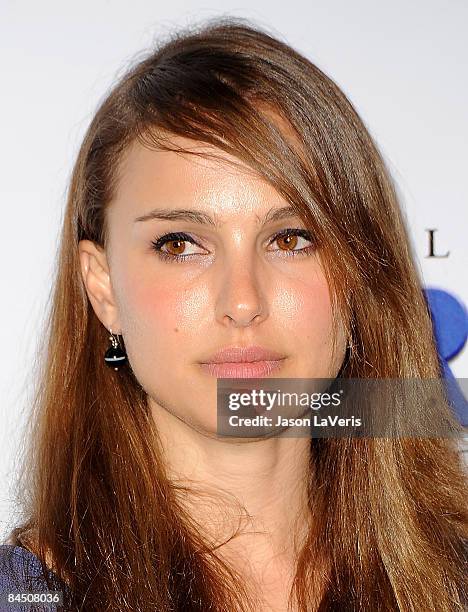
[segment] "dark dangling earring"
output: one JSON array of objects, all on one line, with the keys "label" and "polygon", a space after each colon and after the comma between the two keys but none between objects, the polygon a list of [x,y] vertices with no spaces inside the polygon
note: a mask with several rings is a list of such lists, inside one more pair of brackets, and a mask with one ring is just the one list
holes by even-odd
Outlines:
[{"label": "dark dangling earring", "polygon": [[127,362],[127,356],[125,352],[121,347],[119,342],[118,335],[112,333],[112,331],[110,328],[110,334],[109,338],[111,345],[106,351],[104,358],[106,365],[107,365],[117,371],[121,367]]}]

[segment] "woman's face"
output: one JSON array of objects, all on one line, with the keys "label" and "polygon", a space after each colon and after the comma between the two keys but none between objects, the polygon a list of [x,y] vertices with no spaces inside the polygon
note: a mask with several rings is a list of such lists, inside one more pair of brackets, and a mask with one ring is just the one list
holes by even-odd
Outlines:
[{"label": "woman's face", "polygon": [[[129,361],[136,377],[148,395],[150,402],[207,431],[216,432],[216,376],[203,365],[213,353],[227,346],[260,346],[277,352],[283,358],[268,376],[272,378],[335,378],[343,361],[346,341],[341,322],[338,330],[333,328],[330,294],[317,251],[308,236],[293,233],[306,227],[293,212],[262,225],[265,216],[288,205],[274,189],[245,166],[234,168],[228,154],[199,143],[197,151],[211,151],[223,156],[222,161],[173,152],[150,150],[135,142],[128,151],[121,166],[116,196],[107,209],[108,242],[105,253],[96,254],[109,273],[98,282],[93,297],[88,277],[88,292],[96,312],[106,327],[123,335]],[[174,136],[173,144],[194,147],[194,142]],[[337,333],[337,353],[332,355],[332,337]],[[277,232],[290,228],[293,232],[275,239]],[[91,252],[89,243],[83,240],[79,250]],[[162,237],[175,232],[180,234],[163,242]]]}]

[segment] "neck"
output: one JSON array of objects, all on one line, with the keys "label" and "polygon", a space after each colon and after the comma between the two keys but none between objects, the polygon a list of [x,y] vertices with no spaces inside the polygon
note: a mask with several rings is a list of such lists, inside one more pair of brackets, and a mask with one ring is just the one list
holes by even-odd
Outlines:
[{"label": "neck", "polygon": [[[266,439],[228,438],[199,432],[158,405],[152,403],[151,410],[158,431],[162,453],[169,478],[177,485],[184,485],[181,500],[193,520],[199,524],[210,544],[221,545],[222,553],[229,557],[241,555],[251,565],[262,564],[275,558],[279,564],[289,564],[296,558],[307,532],[309,515],[308,504],[308,485],[310,478],[310,437],[299,438],[279,436]],[[242,535],[224,544],[239,527],[239,509],[236,503],[245,509],[244,526],[241,530]],[[201,492],[209,494],[200,497]]]}]

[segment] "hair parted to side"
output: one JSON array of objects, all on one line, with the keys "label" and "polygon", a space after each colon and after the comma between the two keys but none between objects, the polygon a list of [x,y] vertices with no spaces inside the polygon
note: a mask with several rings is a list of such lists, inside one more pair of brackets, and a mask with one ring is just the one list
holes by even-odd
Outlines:
[{"label": "hair parted to side", "polygon": [[[439,378],[440,369],[430,320],[394,186],[379,151],[349,100],[328,76],[284,42],[243,19],[223,17],[177,31],[128,70],[101,103],[84,137],[71,178],[34,410],[32,440],[19,489],[24,510],[22,524],[11,532],[11,543],[28,546],[69,585],[69,610],[224,612],[255,610],[239,578],[211,549],[180,502],[179,487],[168,478],[145,394],[129,367],[115,374],[102,361],[109,335],[90,306],[81,275],[77,242],[86,238],[106,246],[106,209],[115,194],[120,164],[129,145],[136,140],[148,146],[175,151],[170,135],[178,135],[213,145],[235,156],[271,183],[315,233],[332,295],[334,312],[345,313],[351,347],[340,376],[361,378]],[[467,482],[456,440],[436,438],[350,439],[311,439],[310,532],[299,558],[291,597],[302,611],[462,611],[468,597],[464,544],[468,538]],[[438,404],[435,417],[449,418],[449,406]],[[415,403],[412,407],[416,419],[423,408]]]}]

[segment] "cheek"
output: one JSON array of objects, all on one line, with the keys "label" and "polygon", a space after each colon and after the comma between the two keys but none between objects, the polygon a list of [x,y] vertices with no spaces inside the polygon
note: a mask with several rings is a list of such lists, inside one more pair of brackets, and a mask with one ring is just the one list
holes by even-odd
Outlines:
[{"label": "cheek", "polygon": [[173,327],[177,327],[175,309],[180,298],[168,287],[161,283],[147,282],[140,278],[130,276],[122,289],[119,304],[119,311],[121,315],[122,327],[127,336],[134,336],[136,332],[140,334],[152,334],[161,339],[161,333],[166,333]]},{"label": "cheek", "polygon": [[320,271],[314,274],[308,275],[307,282],[297,279],[276,292],[274,311],[279,313],[284,325],[295,333],[299,342],[315,342],[322,343],[330,337],[332,330],[332,315],[330,294],[328,284],[324,275]]},{"label": "cheek", "polygon": [[327,342],[331,339],[332,329],[332,317],[331,302],[328,285],[325,279],[319,282],[306,292],[303,310],[304,314],[303,319],[303,324],[307,329],[313,338],[320,342]]},{"label": "cheek", "polygon": [[[343,360],[345,348],[345,342],[342,329],[335,330],[333,321],[331,296],[327,280],[320,268],[289,281],[280,291],[275,292],[276,306],[281,325],[281,334],[285,336],[285,342],[289,342],[292,348],[291,376],[299,378],[327,378],[336,376]],[[337,334],[336,354],[333,349],[333,337]]]},{"label": "cheek", "polygon": [[203,286],[195,287],[184,286],[181,282],[177,282],[172,278],[165,278],[160,274],[156,280],[150,273],[146,276],[128,270],[126,274],[121,274],[116,293],[122,328],[130,341],[141,342],[158,339],[158,346],[164,345],[165,350],[171,350],[170,342],[174,340],[174,333],[180,339],[186,335],[190,337],[194,332],[194,321],[201,323],[211,298],[207,289]]},{"label": "cheek", "polygon": [[119,294],[118,305],[127,354],[136,377],[149,395],[153,396],[155,392],[154,386],[157,381],[170,380],[182,363],[180,356],[184,354],[184,347],[186,343],[186,336],[183,332],[179,311],[181,296],[172,285],[137,275],[127,274],[119,285],[118,294]]}]

